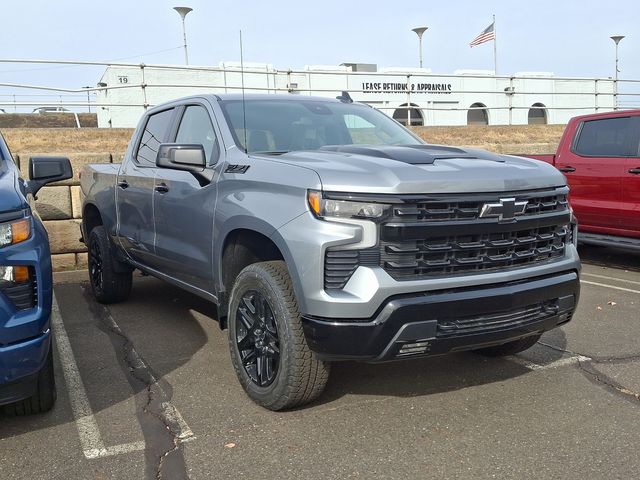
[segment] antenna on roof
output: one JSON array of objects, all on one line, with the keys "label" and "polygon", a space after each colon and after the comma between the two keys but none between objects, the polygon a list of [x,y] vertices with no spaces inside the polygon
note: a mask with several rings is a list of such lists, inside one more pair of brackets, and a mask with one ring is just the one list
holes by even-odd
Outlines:
[{"label": "antenna on roof", "polygon": [[241,78],[242,103],[243,115],[243,125],[244,145],[244,149],[246,154],[248,154],[247,134],[246,121],[246,111],[245,98],[244,75],[243,50],[242,30],[239,31],[240,49]]},{"label": "antenna on roof", "polygon": [[335,97],[343,103],[353,103],[353,99],[352,99],[347,91],[342,91],[340,96]]}]

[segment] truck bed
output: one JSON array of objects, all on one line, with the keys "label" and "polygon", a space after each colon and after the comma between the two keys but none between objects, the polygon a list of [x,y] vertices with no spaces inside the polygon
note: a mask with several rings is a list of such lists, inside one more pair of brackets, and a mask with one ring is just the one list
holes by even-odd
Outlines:
[{"label": "truck bed", "polygon": [[554,165],[555,158],[555,154],[514,154],[514,155],[527,158],[543,161],[552,165]]},{"label": "truck bed", "polygon": [[85,197],[94,201],[98,196],[102,215],[107,215],[114,219],[116,211],[115,200],[115,190],[120,164],[89,164],[84,166],[80,174],[80,180],[82,192]]}]

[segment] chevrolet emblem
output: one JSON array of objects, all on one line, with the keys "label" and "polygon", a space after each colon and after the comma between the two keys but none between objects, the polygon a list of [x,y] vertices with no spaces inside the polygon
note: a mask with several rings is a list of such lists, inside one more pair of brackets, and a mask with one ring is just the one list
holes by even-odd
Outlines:
[{"label": "chevrolet emblem", "polygon": [[525,213],[528,201],[518,201],[514,198],[503,198],[497,203],[487,203],[482,206],[479,216],[479,218],[491,218],[498,217],[499,222],[510,222],[515,220],[515,216],[522,215]]}]

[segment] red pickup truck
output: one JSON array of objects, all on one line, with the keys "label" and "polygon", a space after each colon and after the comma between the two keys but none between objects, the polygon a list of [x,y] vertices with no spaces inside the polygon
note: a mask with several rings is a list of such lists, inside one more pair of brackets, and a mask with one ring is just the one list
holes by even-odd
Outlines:
[{"label": "red pickup truck", "polygon": [[555,155],[524,155],[530,158],[542,160],[553,165],[564,173],[571,188],[570,203],[579,222],[579,240],[584,243],[607,245],[640,250],[640,110],[628,110],[579,116],[571,119],[565,130]]}]

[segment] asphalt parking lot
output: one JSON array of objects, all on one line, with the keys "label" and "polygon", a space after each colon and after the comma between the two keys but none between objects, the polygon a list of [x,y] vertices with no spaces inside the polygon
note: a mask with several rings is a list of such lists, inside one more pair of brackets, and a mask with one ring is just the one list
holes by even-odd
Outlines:
[{"label": "asphalt parking lot", "polygon": [[347,363],[334,365],[326,393],[313,405],[292,412],[272,413],[250,402],[237,382],[230,363],[225,333],[218,330],[214,306],[154,279],[136,275],[130,301],[106,308],[92,301],[82,275],[57,275],[55,293],[59,312],[52,318],[56,335],[58,402],[51,414],[24,418],[0,417],[0,470],[2,479],[275,478],[424,478],[455,479],[470,478],[563,479],[637,478],[640,467],[640,256],[596,247],[581,249],[584,264],[581,303],[572,323],[546,334],[534,348],[513,358],[489,359],[469,353],[381,365]]}]

